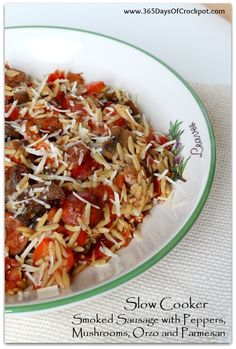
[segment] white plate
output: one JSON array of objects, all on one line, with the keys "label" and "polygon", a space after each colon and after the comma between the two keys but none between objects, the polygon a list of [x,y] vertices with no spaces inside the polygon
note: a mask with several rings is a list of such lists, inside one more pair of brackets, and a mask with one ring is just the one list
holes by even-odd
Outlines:
[{"label": "white plate", "polygon": [[5,59],[11,66],[22,70],[35,77],[40,78],[58,68],[67,69],[73,72],[83,72],[87,81],[103,80],[108,84],[125,89],[133,96],[137,97],[138,102],[145,114],[150,120],[155,130],[165,133],[169,128],[169,123],[177,119],[183,122],[182,126],[184,133],[181,139],[185,147],[183,153],[185,157],[191,156],[184,175],[188,182],[178,182],[173,199],[152,209],[150,217],[145,220],[142,227],[142,238],[132,240],[129,246],[119,251],[119,258],[113,258],[105,267],[90,267],[78,275],[72,284],[71,289],[60,291],[60,296],[43,300],[37,300],[34,292],[27,300],[20,302],[15,298],[7,297],[6,311],[9,313],[28,312],[47,309],[81,301],[116,287],[138,275],[153,265],[169,252],[181,239],[191,227],[204,205],[209,193],[214,174],[215,162],[215,142],[211,126],[206,112],[199,98],[186,82],[172,69],[152,55],[138,48],[115,39],[94,33],[66,28],[40,27],[18,27],[6,29],[5,37]]}]

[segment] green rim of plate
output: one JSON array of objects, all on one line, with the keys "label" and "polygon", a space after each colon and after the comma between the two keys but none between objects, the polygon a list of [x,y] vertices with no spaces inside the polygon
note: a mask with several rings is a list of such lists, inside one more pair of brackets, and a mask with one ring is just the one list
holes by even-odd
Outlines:
[{"label": "green rim of plate", "polygon": [[146,51],[122,40],[106,35],[86,30],[66,27],[52,26],[11,26],[4,29],[30,29],[34,28],[41,29],[52,29],[76,31],[98,36],[106,38],[123,44],[133,48],[152,58],[161,64],[174,74],[185,86],[190,92],[200,108],[205,119],[207,125],[211,146],[211,156],[210,167],[207,182],[200,200],[199,201],[197,206],[191,216],[182,228],[170,242],[157,253],[142,264],[129,272],[115,279],[93,289],[82,292],[78,294],[61,299],[44,302],[37,304],[33,304],[18,306],[12,306],[8,305],[4,308],[6,313],[19,313],[40,311],[86,300],[91,297],[93,297],[117,287],[139,275],[151,267],[159,261],[173,249],[187,233],[199,215],[205,204],[211,188],[214,176],[216,160],[216,145],[213,131],[209,117],[200,99],[196,93],[183,77],[167,64],[157,57]]}]

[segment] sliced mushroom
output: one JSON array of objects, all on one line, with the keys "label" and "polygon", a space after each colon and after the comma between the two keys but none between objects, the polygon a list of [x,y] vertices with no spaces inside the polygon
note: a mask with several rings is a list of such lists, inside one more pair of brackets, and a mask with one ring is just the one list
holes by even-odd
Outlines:
[{"label": "sliced mushroom", "polygon": [[27,91],[17,91],[14,95],[14,99],[18,101],[18,104],[22,104],[27,102],[29,101],[29,97]]},{"label": "sliced mushroom", "polygon": [[38,198],[39,199],[47,203],[49,203],[53,201],[58,201],[64,198],[64,192],[57,184],[53,183],[50,184],[45,186],[43,183],[38,183],[32,185],[28,187],[26,192],[23,193],[18,197],[20,201],[28,198],[32,196],[32,193],[36,192],[37,194],[37,189],[39,189],[38,192],[39,193]]},{"label": "sliced mushroom", "polygon": [[[51,183],[45,190],[40,197],[40,199],[44,200],[47,202],[58,201],[64,199],[64,197],[65,195],[63,190],[59,186],[54,183]],[[37,184],[38,186],[41,184]],[[32,185],[31,188],[33,187]]]},{"label": "sliced mushroom", "polygon": [[46,211],[46,208],[42,205],[41,204],[34,201],[30,201],[29,203],[26,203],[26,208],[25,210],[18,218],[27,226],[34,224],[37,218],[42,216]]},{"label": "sliced mushroom", "polygon": [[5,74],[5,82],[8,86],[12,87],[16,87],[17,86],[21,83],[26,81],[26,77],[25,73],[16,69],[6,69]]},{"label": "sliced mushroom", "polygon": [[116,91],[111,91],[109,90],[105,92],[105,97],[108,101],[117,102],[118,100],[117,96],[115,92]]},{"label": "sliced mushroom", "polygon": [[134,116],[135,116],[139,114],[140,114],[140,112],[136,105],[134,104],[132,100],[128,100],[125,104],[127,106],[131,109],[133,117]]},{"label": "sliced mushroom", "polygon": [[24,173],[28,172],[28,170],[26,166],[19,164],[9,168],[6,172],[5,179],[6,179],[5,188],[5,192],[6,198],[13,193],[16,189],[16,187],[19,182],[23,177],[22,178],[22,173]]},{"label": "sliced mushroom", "polygon": [[117,143],[120,143],[122,147],[128,147],[128,139],[130,135],[134,140],[135,138],[134,134],[130,131],[121,127],[117,126],[115,126],[111,128],[111,138],[107,141],[103,143],[103,145],[102,152],[105,158],[109,160],[112,160],[114,154],[116,153],[117,149]]},{"label": "sliced mushroom", "polygon": [[13,128],[11,124],[5,124],[5,136],[7,137],[11,137],[15,139],[19,139],[23,137],[22,136],[14,127]]},{"label": "sliced mushroom", "polygon": [[[38,199],[52,206],[57,206],[61,200],[63,200],[65,195],[62,189],[56,184],[52,183],[48,186],[44,186],[46,185],[39,183],[30,186],[27,190],[28,191],[23,193],[17,198],[20,200],[24,200],[30,198],[32,194],[33,190],[37,189],[46,188],[41,192],[39,192]],[[25,224],[29,225],[34,223],[37,218],[43,215],[47,211],[44,205],[32,200],[26,204],[26,209],[24,213],[19,217]]]}]

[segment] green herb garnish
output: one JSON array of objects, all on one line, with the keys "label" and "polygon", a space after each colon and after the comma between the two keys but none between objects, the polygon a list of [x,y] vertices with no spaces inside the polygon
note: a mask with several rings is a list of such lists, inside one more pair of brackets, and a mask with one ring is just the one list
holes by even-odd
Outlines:
[{"label": "green herb garnish", "polygon": [[186,182],[186,179],[183,178],[183,174],[186,167],[188,160],[189,162],[190,157],[190,156],[186,159],[182,158],[177,166],[176,164],[173,170],[174,174],[174,176],[173,180],[177,180],[178,179],[183,180],[181,181]]},{"label": "green herb garnish", "polygon": [[168,136],[171,140],[176,140],[176,142],[173,146],[171,150],[175,158],[175,164],[173,169],[174,175],[173,180],[176,180],[175,181],[179,179],[185,182],[186,180],[183,176],[184,171],[188,162],[190,158],[189,156],[186,160],[181,154],[185,146],[180,143],[180,138],[184,131],[180,127],[183,121],[178,121],[177,119],[174,123],[170,121],[170,126]]},{"label": "green herb garnish", "polygon": [[180,129],[180,125],[182,124],[182,121],[180,121],[176,120],[174,123],[170,122],[169,136],[172,140],[179,140],[184,131]]}]

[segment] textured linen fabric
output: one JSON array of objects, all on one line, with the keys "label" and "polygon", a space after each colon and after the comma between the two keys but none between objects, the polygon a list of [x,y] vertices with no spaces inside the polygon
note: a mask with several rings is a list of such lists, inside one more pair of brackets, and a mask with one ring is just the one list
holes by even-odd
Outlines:
[{"label": "textured linen fabric", "polygon": [[[215,134],[217,146],[217,160],[215,176],[212,188],[206,204],[198,219],[185,237],[169,254],[153,267],[138,277],[118,288],[82,303],[75,304],[70,307],[32,315],[13,315],[5,317],[5,342],[10,343],[214,343],[229,343],[231,339],[231,88],[227,86],[209,86],[197,84],[191,84],[202,100],[209,114]],[[153,337],[149,336],[140,338],[112,337],[98,337],[72,338],[72,318],[74,314],[79,313],[86,317],[93,317],[96,313],[104,317],[109,317],[112,311],[114,314],[125,313],[123,308],[126,298],[132,296],[141,297],[143,301],[160,301],[163,297],[170,296],[176,301],[185,302],[191,296],[194,301],[202,301],[210,303],[205,309],[195,310],[184,309],[171,312],[180,314],[188,313],[197,318],[224,318],[225,325],[213,324],[208,325],[204,330],[225,331],[225,337]],[[137,309],[132,312],[125,312],[131,317],[151,317],[168,315],[163,310]],[[129,324],[124,327],[112,324],[96,325],[97,330],[103,331],[122,330],[132,330],[139,325]],[[144,328],[152,331],[157,330],[161,332],[176,328],[177,324],[160,324]],[[189,330],[200,331],[205,328],[198,328],[193,324],[189,324]],[[92,330],[93,324],[83,326],[85,330]]]}]

